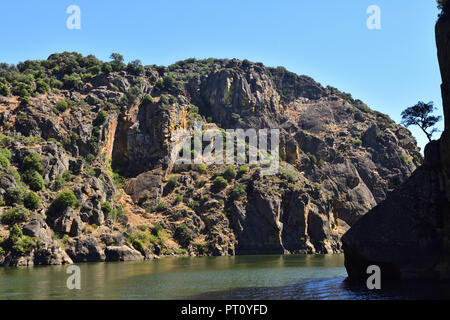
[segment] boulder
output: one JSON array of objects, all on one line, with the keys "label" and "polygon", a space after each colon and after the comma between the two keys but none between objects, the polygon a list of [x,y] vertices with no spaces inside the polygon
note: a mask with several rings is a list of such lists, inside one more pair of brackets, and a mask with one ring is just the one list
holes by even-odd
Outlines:
[{"label": "boulder", "polygon": [[106,257],[103,249],[100,245],[96,238],[91,236],[85,236],[87,237],[78,238],[71,242],[69,248],[66,250],[71,259],[75,262],[98,262],[105,261]]},{"label": "boulder", "polygon": [[127,246],[110,246],[105,249],[106,261],[140,261],[144,260],[144,258],[140,252]]}]

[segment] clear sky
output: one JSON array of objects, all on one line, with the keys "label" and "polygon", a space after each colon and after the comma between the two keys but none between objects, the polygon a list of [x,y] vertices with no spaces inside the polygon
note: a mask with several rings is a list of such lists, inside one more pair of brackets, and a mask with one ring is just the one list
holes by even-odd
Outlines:
[{"label": "clear sky", "polygon": [[[28,1],[2,1],[0,16],[0,61],[13,64],[29,59],[45,59],[53,52],[76,51],[86,55],[93,54],[106,62],[112,52],[122,53],[127,61],[139,59],[145,64],[167,65],[190,57],[201,58],[244,58],[270,66],[283,66],[294,73],[309,75],[324,86],[332,85],[362,100],[374,109],[388,114],[398,123],[401,119],[400,114],[403,109],[420,101],[434,101],[442,115],[442,102],[440,94],[440,77],[436,54],[434,27],[438,12],[434,0],[323,0],[319,1],[305,0],[266,1],[262,0],[229,0],[225,1],[203,0],[136,0],[122,1],[88,0]],[[65,26],[68,15],[65,10],[71,5],[78,5],[81,10],[81,30],[70,30]],[[365,24],[369,16],[366,11],[370,5],[377,5],[381,10],[381,30],[369,30]],[[427,143],[425,135],[418,130],[411,128],[421,147]],[[438,128],[443,129],[443,121]]]}]

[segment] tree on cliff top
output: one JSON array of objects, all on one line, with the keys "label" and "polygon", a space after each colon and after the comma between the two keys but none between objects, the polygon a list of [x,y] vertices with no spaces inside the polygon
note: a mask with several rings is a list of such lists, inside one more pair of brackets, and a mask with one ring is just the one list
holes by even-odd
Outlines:
[{"label": "tree on cliff top", "polygon": [[[430,142],[433,134],[439,131],[437,128],[432,128],[435,124],[439,122],[442,118],[441,116],[433,116],[432,112],[436,109],[433,102],[425,103],[420,101],[415,105],[406,109],[401,113],[402,119],[401,124],[407,127],[414,125],[418,125],[426,135]],[[431,132],[427,130],[431,128]]]}]

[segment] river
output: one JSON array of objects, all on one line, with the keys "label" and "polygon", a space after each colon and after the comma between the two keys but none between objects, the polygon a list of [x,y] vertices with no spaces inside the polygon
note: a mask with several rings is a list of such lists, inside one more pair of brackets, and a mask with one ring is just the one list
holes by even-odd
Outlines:
[{"label": "river", "polygon": [[372,291],[360,287],[356,288],[348,285],[345,280],[344,255],[284,255],[256,256],[212,257],[173,257],[141,262],[91,263],[80,264],[81,290],[68,290],[66,283],[70,274],[66,273],[68,266],[42,266],[30,268],[0,268],[0,299],[179,299],[347,299],[403,299],[450,298],[449,284],[412,284],[384,288],[380,291]]}]

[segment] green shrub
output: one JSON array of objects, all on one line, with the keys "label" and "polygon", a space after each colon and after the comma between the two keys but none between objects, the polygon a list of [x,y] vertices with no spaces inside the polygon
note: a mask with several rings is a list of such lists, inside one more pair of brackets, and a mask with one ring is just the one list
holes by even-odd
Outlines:
[{"label": "green shrub", "polygon": [[237,198],[241,195],[245,193],[245,186],[242,184],[238,183],[238,185],[237,183],[233,189],[232,193],[232,197]]},{"label": "green shrub", "polygon": [[54,184],[54,188],[55,190],[59,190],[64,187],[65,187],[67,183],[63,177],[62,175],[57,175],[55,178]]},{"label": "green shrub", "polygon": [[356,139],[354,140],[353,141],[353,145],[357,147],[362,146],[362,141],[360,139]]},{"label": "green shrub", "polygon": [[132,74],[135,75],[140,75],[144,72],[144,68],[140,60],[135,60],[128,63],[127,67],[127,71]]},{"label": "green shrub", "polygon": [[281,170],[281,175],[284,180],[286,180],[291,183],[295,182],[296,178],[296,173],[288,170],[282,169]]},{"label": "green shrub", "polygon": [[196,117],[194,116],[198,115],[199,111],[199,107],[197,106],[191,106],[189,110],[189,113],[190,115]]},{"label": "green shrub", "polygon": [[57,79],[52,78],[50,81],[50,86],[55,89],[59,89],[63,87],[63,82]]},{"label": "green shrub", "polygon": [[402,163],[407,164],[407,163],[411,163],[411,161],[409,157],[405,154],[401,154],[399,157],[402,162]]},{"label": "green shrub", "polygon": [[188,247],[194,238],[194,234],[193,234],[192,230],[189,229],[185,223],[181,223],[183,224],[178,225],[175,231],[174,238],[184,247]]},{"label": "green shrub", "polygon": [[68,108],[68,104],[67,101],[63,100],[60,100],[56,102],[54,109],[55,110],[57,114],[65,112]]},{"label": "green shrub", "polygon": [[5,194],[4,200],[6,204],[6,205],[11,206],[17,204],[17,205],[22,204],[23,204],[24,199],[27,194],[28,191],[24,187],[18,186],[20,187],[14,187],[8,188]]},{"label": "green shrub", "polygon": [[123,55],[122,55],[118,53],[112,53],[110,57],[113,61],[110,62],[111,70],[112,71],[120,71],[124,70],[126,66],[125,65],[123,62],[124,60]]},{"label": "green shrub", "polygon": [[71,190],[64,190],[58,194],[52,203],[51,207],[55,210],[62,211],[69,207],[75,207],[77,204],[77,199],[73,191]]},{"label": "green shrub", "polygon": [[203,173],[206,171],[206,166],[203,164],[199,164],[197,167],[197,171],[202,174]]},{"label": "green shrub", "polygon": [[167,89],[171,89],[169,88],[173,87],[176,82],[172,74],[168,74],[165,78],[164,76],[164,87]]},{"label": "green shrub", "polygon": [[119,207],[114,207],[111,213],[110,219],[114,222],[116,221],[118,217],[125,215],[126,215],[126,211],[125,210],[122,206],[117,206]]},{"label": "green shrub", "polygon": [[89,153],[86,157],[86,162],[88,163],[92,163],[96,158],[93,154]]},{"label": "green shrub", "polygon": [[233,180],[236,176],[237,174],[235,169],[231,166],[227,166],[225,169],[224,174],[223,172],[223,177],[229,181]]},{"label": "green shrub", "polygon": [[37,248],[37,240],[32,238],[28,236],[22,236],[12,245],[11,250],[14,255],[18,256],[22,256],[29,253],[33,249]]},{"label": "green shrub", "polygon": [[10,209],[3,213],[1,217],[2,224],[3,223],[9,225],[22,222],[27,220],[30,214],[30,211],[22,205],[19,205],[15,207]]},{"label": "green shrub", "polygon": [[83,81],[80,76],[80,75],[76,73],[72,73],[71,75],[66,74],[65,76],[64,74],[63,80],[64,86],[68,89],[74,89],[79,90],[81,89],[83,85]]},{"label": "green shrub", "polygon": [[25,196],[24,201],[24,205],[27,209],[31,210],[35,210],[40,208],[40,204],[41,205],[39,196],[35,193],[34,192],[30,192]]},{"label": "green shrub", "polygon": [[158,236],[159,233],[164,230],[162,226],[160,225],[162,224],[156,223],[155,223],[152,228],[151,233],[156,236]]},{"label": "green shrub", "polygon": [[1,169],[6,170],[9,168],[10,164],[9,160],[2,154],[0,154],[0,161]]},{"label": "green shrub", "polygon": [[249,60],[245,59],[242,61],[242,66],[243,68],[247,68],[251,66],[251,64]]},{"label": "green shrub", "polygon": [[17,184],[21,182],[21,177],[17,170],[12,168],[11,167],[8,171],[14,178]]},{"label": "green shrub", "polygon": [[5,96],[9,96],[11,93],[10,89],[7,84],[0,83],[0,95]]},{"label": "green shrub", "polygon": [[227,180],[225,179],[221,176],[217,176],[213,181],[213,186],[219,189],[224,189],[228,184]]},{"label": "green shrub", "polygon": [[0,151],[0,155],[2,155],[8,159],[10,162],[12,158],[12,154],[11,151],[5,148],[1,148]]},{"label": "green shrub", "polygon": [[38,79],[40,80],[36,81],[36,91],[43,94],[43,93],[47,92],[50,88],[49,84],[42,79]]},{"label": "green shrub", "polygon": [[189,207],[195,211],[198,210],[199,206],[200,208],[200,203],[196,200],[192,200],[190,204],[189,203]]},{"label": "green shrub", "polygon": [[100,110],[97,114],[97,115],[94,121],[94,125],[97,126],[103,125],[107,119],[108,116],[106,112],[102,110]]},{"label": "green shrub", "polygon": [[172,104],[174,104],[179,100],[174,96],[170,96],[169,98],[169,102]]},{"label": "green shrub", "polygon": [[156,208],[157,211],[164,211],[166,209],[166,205],[164,201],[160,200],[157,205]]},{"label": "green shrub", "polygon": [[175,197],[175,203],[177,204],[182,202],[183,200],[183,196],[177,194]]},{"label": "green shrub", "polygon": [[102,203],[101,205],[101,209],[103,212],[104,213],[108,215],[109,214],[113,211],[113,207],[112,207],[111,203],[106,201],[107,202]]},{"label": "green shrub", "polygon": [[143,102],[149,104],[153,103],[154,101],[153,97],[151,95],[147,94],[146,94],[143,99]]},{"label": "green shrub", "polygon": [[21,97],[20,100],[20,104],[23,106],[29,106],[31,102],[29,97],[27,96],[23,97]]},{"label": "green shrub", "polygon": [[43,177],[36,171],[28,171],[24,173],[23,178],[24,182],[28,184],[31,190],[36,191],[44,190],[45,184]]},{"label": "green shrub", "polygon": [[32,152],[29,154],[23,159],[22,164],[22,170],[26,172],[27,171],[36,171],[39,173],[41,173],[43,169],[43,166],[41,157],[38,153],[34,152]]},{"label": "green shrub", "polygon": [[19,226],[16,224],[15,224],[11,227],[9,236],[7,242],[12,245],[13,244],[17,242],[22,236],[23,238],[23,233]]},{"label": "green shrub", "polygon": [[169,102],[168,98],[166,97],[168,96],[162,95],[160,97],[160,102],[164,105],[168,104]]},{"label": "green shrub", "polygon": [[249,169],[247,165],[243,165],[239,167],[239,175],[244,175],[248,173],[249,171]]},{"label": "green shrub", "polygon": [[13,143],[14,139],[14,138],[1,134],[0,135],[0,146],[4,147],[8,147],[9,146]]},{"label": "green shrub", "polygon": [[156,81],[155,86],[155,88],[159,90],[160,91],[164,89],[164,80],[161,78],[160,78]]},{"label": "green shrub", "polygon": [[31,93],[31,89],[29,85],[25,83],[21,82],[15,82],[13,83],[12,92],[13,94],[18,96],[22,98],[29,97]]},{"label": "green shrub", "polygon": [[178,186],[178,177],[176,176],[170,176],[168,180],[167,186],[169,189],[173,189]]}]

